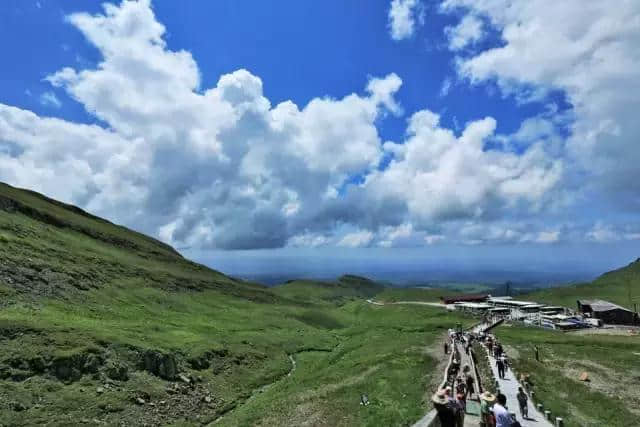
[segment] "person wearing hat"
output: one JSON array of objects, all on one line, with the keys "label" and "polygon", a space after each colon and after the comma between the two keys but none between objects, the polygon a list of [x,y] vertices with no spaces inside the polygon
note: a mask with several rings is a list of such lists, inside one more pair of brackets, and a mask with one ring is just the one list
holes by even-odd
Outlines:
[{"label": "person wearing hat", "polygon": [[447,406],[449,406],[453,412],[454,416],[454,427],[463,427],[464,423],[464,415],[465,415],[463,402],[460,401],[457,397],[453,398],[453,391],[451,386],[447,386],[444,390],[445,390],[445,395],[448,400]]},{"label": "person wearing hat", "polygon": [[491,427],[495,426],[495,422],[493,416],[492,410],[492,406],[496,399],[494,395],[488,391],[486,391],[480,394],[481,408],[481,418],[483,422],[486,427]]},{"label": "person wearing hat", "polygon": [[433,396],[432,401],[436,410],[439,420],[442,427],[455,427],[455,413],[453,409],[450,405],[450,400],[446,393],[445,389],[438,390]]}]

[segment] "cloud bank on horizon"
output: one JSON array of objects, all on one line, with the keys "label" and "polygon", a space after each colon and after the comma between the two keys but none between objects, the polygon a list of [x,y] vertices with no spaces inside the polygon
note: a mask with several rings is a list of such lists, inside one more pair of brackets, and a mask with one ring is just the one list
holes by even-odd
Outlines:
[{"label": "cloud bank on horizon", "polygon": [[[205,249],[248,249],[293,246],[394,247],[454,243],[475,244],[524,242],[545,244],[568,240],[601,242],[640,239],[640,224],[629,220],[640,206],[640,145],[637,140],[640,131],[640,2],[622,1],[613,9],[602,2],[531,2],[446,0],[430,12],[445,15],[458,23],[442,28],[454,63],[447,85],[493,85],[503,97],[513,97],[518,103],[545,102],[545,110],[524,119],[515,134],[499,134],[495,118],[483,115],[455,130],[442,125],[441,114],[429,110],[405,111],[398,98],[403,76],[393,73],[368,78],[351,94],[338,99],[320,95],[302,106],[288,100],[274,105],[264,94],[262,78],[244,69],[220,76],[215,87],[203,87],[199,66],[189,51],[168,49],[165,26],[157,19],[149,0],[105,4],[102,14],[75,13],[66,18],[102,56],[97,66],[64,67],[45,77],[54,89],[63,91],[99,120],[94,125],[41,116],[27,110],[0,103],[0,180],[36,190],[74,204],[177,245]],[[407,43],[429,20],[419,0],[392,0],[388,9],[388,35],[399,44]],[[395,142],[382,139],[378,125],[387,115],[407,118],[405,137]],[[605,220],[578,213],[589,204],[601,205]],[[561,91],[572,107],[561,112],[550,98]],[[58,109],[60,102],[53,93],[42,96],[42,103]],[[573,211],[569,218],[558,213]]]}]

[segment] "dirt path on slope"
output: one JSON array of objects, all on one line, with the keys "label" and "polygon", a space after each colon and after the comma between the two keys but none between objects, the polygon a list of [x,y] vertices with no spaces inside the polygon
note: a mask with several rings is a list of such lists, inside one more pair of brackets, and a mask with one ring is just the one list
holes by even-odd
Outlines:
[{"label": "dirt path on slope", "polygon": [[444,344],[447,340],[448,334],[445,332],[430,345],[425,347],[424,352],[436,361],[436,364],[433,369],[431,377],[427,385],[423,398],[423,402],[430,403],[431,396],[436,392],[442,381],[444,372],[449,359],[449,355],[444,353]]}]

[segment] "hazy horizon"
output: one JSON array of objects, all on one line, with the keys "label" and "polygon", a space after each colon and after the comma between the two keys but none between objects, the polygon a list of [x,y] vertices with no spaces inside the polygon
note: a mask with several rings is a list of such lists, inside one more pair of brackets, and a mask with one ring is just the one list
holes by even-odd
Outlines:
[{"label": "hazy horizon", "polygon": [[246,279],[263,280],[267,284],[274,284],[286,280],[299,278],[332,279],[344,274],[355,274],[400,285],[415,284],[440,281],[500,283],[509,280],[519,282],[546,284],[565,283],[590,280],[608,271],[625,266],[639,257],[640,251],[637,244],[629,243],[625,245],[594,245],[588,248],[576,245],[563,245],[547,246],[543,252],[536,246],[523,246],[516,248],[507,246],[495,247],[490,251],[484,251],[480,248],[442,245],[436,249],[413,248],[323,249],[289,248],[265,251],[220,251],[212,253],[207,251],[183,250],[183,255],[226,274]]}]

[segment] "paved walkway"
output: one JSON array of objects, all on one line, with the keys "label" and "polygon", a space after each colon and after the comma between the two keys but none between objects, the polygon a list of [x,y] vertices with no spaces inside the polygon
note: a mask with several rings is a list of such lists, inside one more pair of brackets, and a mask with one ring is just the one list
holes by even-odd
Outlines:
[{"label": "paved walkway", "polygon": [[510,412],[515,412],[518,420],[523,427],[553,427],[552,423],[545,419],[543,415],[536,409],[530,398],[528,401],[528,419],[524,419],[520,416],[517,398],[518,388],[520,385],[516,379],[512,370],[508,368],[504,379],[498,379],[498,371],[493,356],[490,356],[490,362],[491,368],[495,377],[499,381],[500,392],[506,396],[507,400],[507,405]]}]

